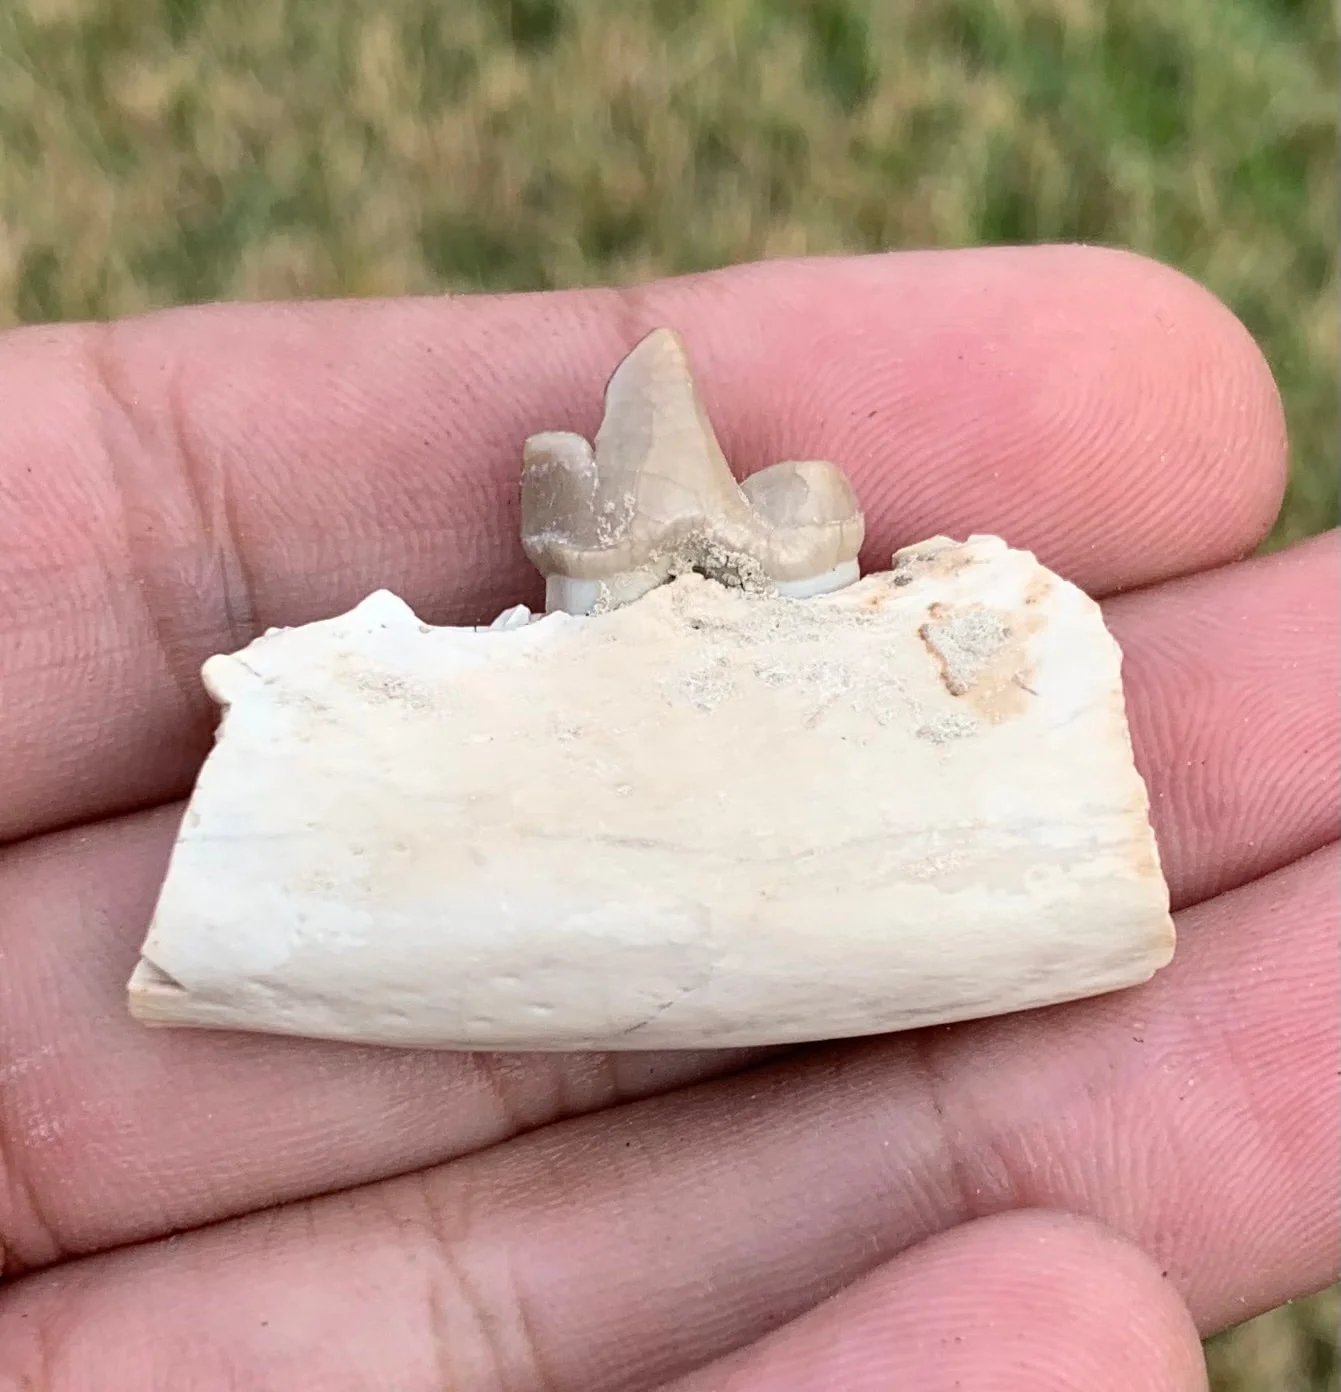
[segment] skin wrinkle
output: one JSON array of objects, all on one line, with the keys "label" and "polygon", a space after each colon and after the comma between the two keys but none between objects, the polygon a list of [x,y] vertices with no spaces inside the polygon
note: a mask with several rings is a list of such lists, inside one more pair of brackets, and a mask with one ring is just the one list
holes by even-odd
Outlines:
[{"label": "skin wrinkle", "polygon": [[915,1032],[908,1044],[913,1070],[928,1112],[935,1120],[936,1137],[932,1148],[939,1161],[927,1167],[945,1176],[954,1224],[981,1219],[1019,1204],[1021,1191],[1002,1152],[998,1148],[990,1129],[957,1108],[952,1117],[948,1104],[952,1100],[937,1056],[954,1036],[942,1029]]},{"label": "skin wrinkle", "polygon": [[497,1128],[501,1134],[516,1134],[527,1128],[528,1119],[524,1081],[520,1087],[513,1080],[517,1068],[510,1056],[485,1053],[469,1053],[464,1056],[465,1066],[473,1072],[493,1102]]},{"label": "skin wrinkle", "polygon": [[210,552],[212,569],[221,576],[222,619],[229,635],[229,648],[240,649],[261,631],[258,621],[255,587],[248,568],[245,548],[240,544],[235,491],[230,472],[222,466],[206,466],[203,449],[193,446],[183,385],[183,372],[177,367],[170,374],[166,388],[167,414],[171,424],[171,435],[200,533]]},{"label": "skin wrinkle", "polygon": [[[470,1314],[470,1322],[477,1336],[476,1345],[485,1358],[493,1384],[504,1388],[514,1381],[509,1374],[516,1362],[504,1330],[516,1323],[485,1296],[481,1283],[471,1272],[468,1254],[477,1202],[468,1189],[460,1190],[454,1204],[422,1175],[407,1176],[406,1184],[426,1217],[439,1272],[430,1278],[431,1303],[438,1320],[431,1333],[435,1360],[466,1373],[473,1361],[444,1336],[452,1323],[448,1312],[464,1307]],[[538,1367],[525,1349],[523,1359]]]},{"label": "skin wrinkle", "polygon": [[[493,1100],[494,1132],[498,1137],[512,1137],[558,1120],[634,1100],[675,1084],[683,1063],[692,1059],[692,1052],[667,1061],[664,1056],[630,1053],[554,1055],[516,1055],[481,1052],[459,1054],[460,1066],[473,1074],[486,1094]],[[731,1071],[743,1070],[784,1052],[780,1049],[715,1051],[715,1059]],[[640,1083],[634,1075],[640,1068],[646,1075]],[[658,1083],[656,1073],[671,1075]]]},{"label": "skin wrinkle", "polygon": [[[199,672],[188,662],[184,664],[178,644],[169,636],[161,606],[156,601],[152,566],[148,563],[141,537],[154,534],[152,521],[147,528],[137,521],[136,511],[143,505],[125,474],[125,452],[115,439],[119,426],[128,429],[134,438],[134,454],[153,453],[138,411],[131,410],[130,399],[123,394],[110,352],[116,330],[112,324],[104,327],[85,326],[80,340],[93,386],[92,396],[109,404],[116,419],[109,427],[102,411],[97,411],[102,449],[120,506],[130,589],[136,595],[160,656],[182,706],[189,710],[200,705]],[[108,577],[113,594],[125,588],[127,577],[117,573]]]},{"label": "skin wrinkle", "polygon": [[47,1217],[22,1146],[10,1138],[19,1136],[20,1128],[13,1109],[14,1091],[11,1083],[0,1080],[0,1195],[5,1196],[4,1209],[8,1227],[22,1230],[24,1237],[22,1248],[10,1242],[6,1231],[0,1231],[0,1285],[36,1265],[49,1266],[64,1260],[69,1253],[58,1238],[56,1225]]},{"label": "skin wrinkle", "polygon": [[530,1369],[532,1385],[538,1392],[562,1392],[562,1379],[551,1373],[542,1353],[542,1343],[533,1318],[513,1279],[509,1282],[515,1317],[515,1328],[521,1339],[524,1361]]},{"label": "skin wrinkle", "polygon": [[186,710],[213,710],[203,695],[198,669],[209,654],[180,631],[177,615],[183,607],[172,589],[181,587],[166,574],[166,563],[174,553],[186,557],[205,555],[204,574],[214,578],[209,588],[216,595],[219,618],[207,624],[209,631],[223,629],[228,649],[243,647],[258,634],[250,582],[237,539],[227,470],[207,467],[190,441],[190,426],[183,393],[183,365],[177,356],[170,359],[148,399],[129,382],[120,348],[120,325],[86,326],[86,358],[96,387],[110,403],[145,457],[157,457],[165,447],[176,466],[166,472],[184,493],[192,530],[186,543],[174,538],[175,520],[156,491],[142,487],[143,467],[127,459],[115,428],[102,430],[103,450],[122,507],[131,581],[140,597],[149,627]]},{"label": "skin wrinkle", "polygon": [[55,1370],[59,1363],[60,1341],[55,1332],[55,1323],[46,1321],[29,1322],[24,1331],[26,1347],[19,1351],[25,1356],[23,1381],[2,1387],[5,1392],[29,1392],[62,1392],[55,1379]]},{"label": "skin wrinkle", "polygon": [[458,1385],[453,1366],[451,1349],[444,1332],[448,1324],[449,1303],[444,1294],[442,1283],[437,1274],[433,1273],[427,1279],[426,1285],[427,1311],[430,1341],[435,1372],[441,1392],[454,1392]]}]

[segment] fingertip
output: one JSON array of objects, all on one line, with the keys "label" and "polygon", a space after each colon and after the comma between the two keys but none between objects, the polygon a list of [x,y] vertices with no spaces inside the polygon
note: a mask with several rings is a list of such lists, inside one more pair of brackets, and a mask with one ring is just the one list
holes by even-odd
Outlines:
[{"label": "fingertip", "polygon": [[869,518],[865,566],[884,566],[892,549],[935,533],[999,533],[1095,593],[1113,593],[1225,563],[1250,552],[1267,533],[1280,507],[1287,476],[1282,404],[1266,359],[1242,322],[1209,289],[1161,262],[1124,250],[1067,244],[773,261],[650,284],[626,293],[624,308],[632,324],[680,323],[729,459],[746,474],[780,458],[830,457],[853,476]]},{"label": "fingertip", "polygon": [[1013,1358],[1037,1371],[1018,1385],[1041,1389],[1085,1387],[1093,1392],[1127,1392],[1135,1387],[1157,1392],[1201,1392],[1206,1376],[1199,1330],[1173,1280],[1144,1251],[1100,1223],[1075,1213],[1025,1209],[981,1219],[935,1236],[905,1257],[917,1275],[917,1286],[950,1310],[959,1302],[966,1343],[965,1380],[970,1369]]},{"label": "fingertip", "polygon": [[1105,602],[1105,620],[1123,652],[1123,684],[1137,766],[1145,780],[1162,863],[1176,910],[1224,893],[1307,855],[1336,837],[1339,776],[1337,702],[1341,577],[1338,533],[1332,532],[1280,551]]},{"label": "fingertip", "polygon": [[[1005,1305],[1017,1301],[1015,1311],[1024,1326],[1046,1311],[1094,1361],[1118,1367],[1129,1353],[1158,1375],[1142,1382],[1139,1366],[1131,1366],[1129,1382],[1115,1382],[1114,1387],[1186,1388],[1200,1386],[1203,1367],[1200,1331],[1172,1276],[1139,1247],[1093,1218],[1074,1213],[1041,1209],[1018,1211],[987,1218],[930,1241],[947,1243],[943,1258],[947,1271],[971,1256],[984,1256],[982,1294]],[[1017,1283],[1014,1274],[1028,1267],[1028,1276]]]},{"label": "fingertip", "polygon": [[[1038,372],[1032,436],[1055,447],[1032,464],[1034,517],[1025,510],[1018,525],[1057,536],[1039,549],[1040,558],[1088,586],[1089,555],[1109,558],[1101,589],[1109,594],[1216,567],[1250,554],[1268,533],[1281,507],[1289,471],[1283,404],[1269,364],[1247,327],[1222,300],[1190,275],[1151,257],[1121,248],[1068,244],[1009,250],[1022,258],[1017,279],[1035,286],[1034,304],[1023,308],[1048,364]],[[1087,501],[1072,509],[1069,535],[1049,499],[1054,495]]]},{"label": "fingertip", "polygon": [[1171,1280],[1145,1254],[1107,1229],[1076,1215],[1038,1210],[1015,1212],[974,1221],[930,1238],[765,1338],[673,1384],[674,1392],[807,1392],[875,1392],[896,1383],[938,1392],[967,1386],[1037,1392],[1133,1392],[1205,1392],[1206,1370],[1198,1330]]},{"label": "fingertip", "polygon": [[1264,540],[1278,516],[1288,481],[1288,434],[1282,398],[1265,352],[1241,318],[1205,285],[1177,268],[1142,254],[1114,248],[1076,248],[1098,274],[1111,278],[1111,294],[1133,306],[1128,330],[1147,339],[1146,352],[1161,378],[1172,412],[1181,411],[1191,449],[1181,468],[1176,460],[1160,469],[1174,493],[1187,492],[1188,521],[1179,573],[1188,573],[1245,556]]}]

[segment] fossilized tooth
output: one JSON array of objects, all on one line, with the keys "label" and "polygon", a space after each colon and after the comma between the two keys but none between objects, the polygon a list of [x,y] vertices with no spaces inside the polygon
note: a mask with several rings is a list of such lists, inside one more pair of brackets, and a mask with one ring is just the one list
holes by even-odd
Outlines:
[{"label": "fossilized tooth", "polygon": [[865,523],[852,487],[841,471],[828,461],[791,461],[771,466],[738,485],[723,455],[691,375],[683,342],[674,331],[660,328],[643,339],[618,367],[607,386],[605,415],[593,447],[580,435],[553,431],[529,437],[525,447],[522,483],[522,535],[525,553],[547,578],[547,609],[581,613],[631,601],[680,572],[695,570],[722,583],[806,598],[856,581]]},{"label": "fossilized tooth", "polygon": [[552,613],[537,618],[518,605],[486,628],[431,628],[384,590],[341,617],[264,635],[238,654],[210,659],[202,675],[225,717],[189,803],[128,996],[141,1021],[439,1048],[544,1050],[738,1046],[859,1035],[1016,1011],[1131,986],[1149,978],[1174,952],[1169,900],[1124,714],[1120,652],[1092,599],[998,537],[937,538],[897,553],[891,570],[859,579],[831,574],[860,544],[860,515],[825,463],[776,466],[735,487],[692,390],[678,339],[657,334],[616,371],[595,452],[575,435],[533,440],[524,491],[527,549],[549,578]]}]

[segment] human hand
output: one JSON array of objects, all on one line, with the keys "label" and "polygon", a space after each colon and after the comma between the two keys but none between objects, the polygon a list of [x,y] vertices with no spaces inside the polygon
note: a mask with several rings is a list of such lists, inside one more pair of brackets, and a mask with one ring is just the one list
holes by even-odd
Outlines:
[{"label": "human hand", "polygon": [[[1197,1337],[1336,1278],[1338,538],[1242,562],[1274,518],[1285,474],[1281,414],[1266,367],[1239,324],[1195,286],[1153,264],[1098,250],[1042,248],[759,265],[630,291],[190,310],[102,327],[39,328],[0,337],[0,907],[0,1388],[66,1392],[222,1389],[735,1389],[1191,1389],[1204,1380]],[[539,594],[515,535],[521,440],[536,428],[594,429],[606,375],[644,331],[663,322],[683,330],[726,454],[742,472],[782,458],[832,458],[851,474],[868,513],[867,569],[926,535],[996,531],[1099,596],[1125,652],[1129,713],[1181,931],[1176,961],[1142,989],[1012,1018],[793,1050],[604,1057],[417,1054],[256,1036],[150,1030],[128,1019],[123,993],[214,716],[197,674],[207,654],[239,648],[262,628],[331,616],[385,585],[432,622],[477,622]]]}]

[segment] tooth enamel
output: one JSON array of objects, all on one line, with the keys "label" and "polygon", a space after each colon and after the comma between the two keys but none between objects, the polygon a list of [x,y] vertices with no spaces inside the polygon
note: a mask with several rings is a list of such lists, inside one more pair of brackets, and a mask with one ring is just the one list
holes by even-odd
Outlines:
[{"label": "tooth enamel", "polygon": [[734,587],[809,597],[858,579],[857,557],[864,535],[863,517],[849,482],[835,466],[825,461],[786,462],[766,469],[737,485],[697,393],[680,336],[664,328],[647,336],[620,364],[607,386],[605,415],[593,447],[579,435],[552,431],[530,437],[525,448],[522,487],[522,534],[526,554],[547,578],[547,610],[588,613],[629,603],[676,575],[692,570]]}]

